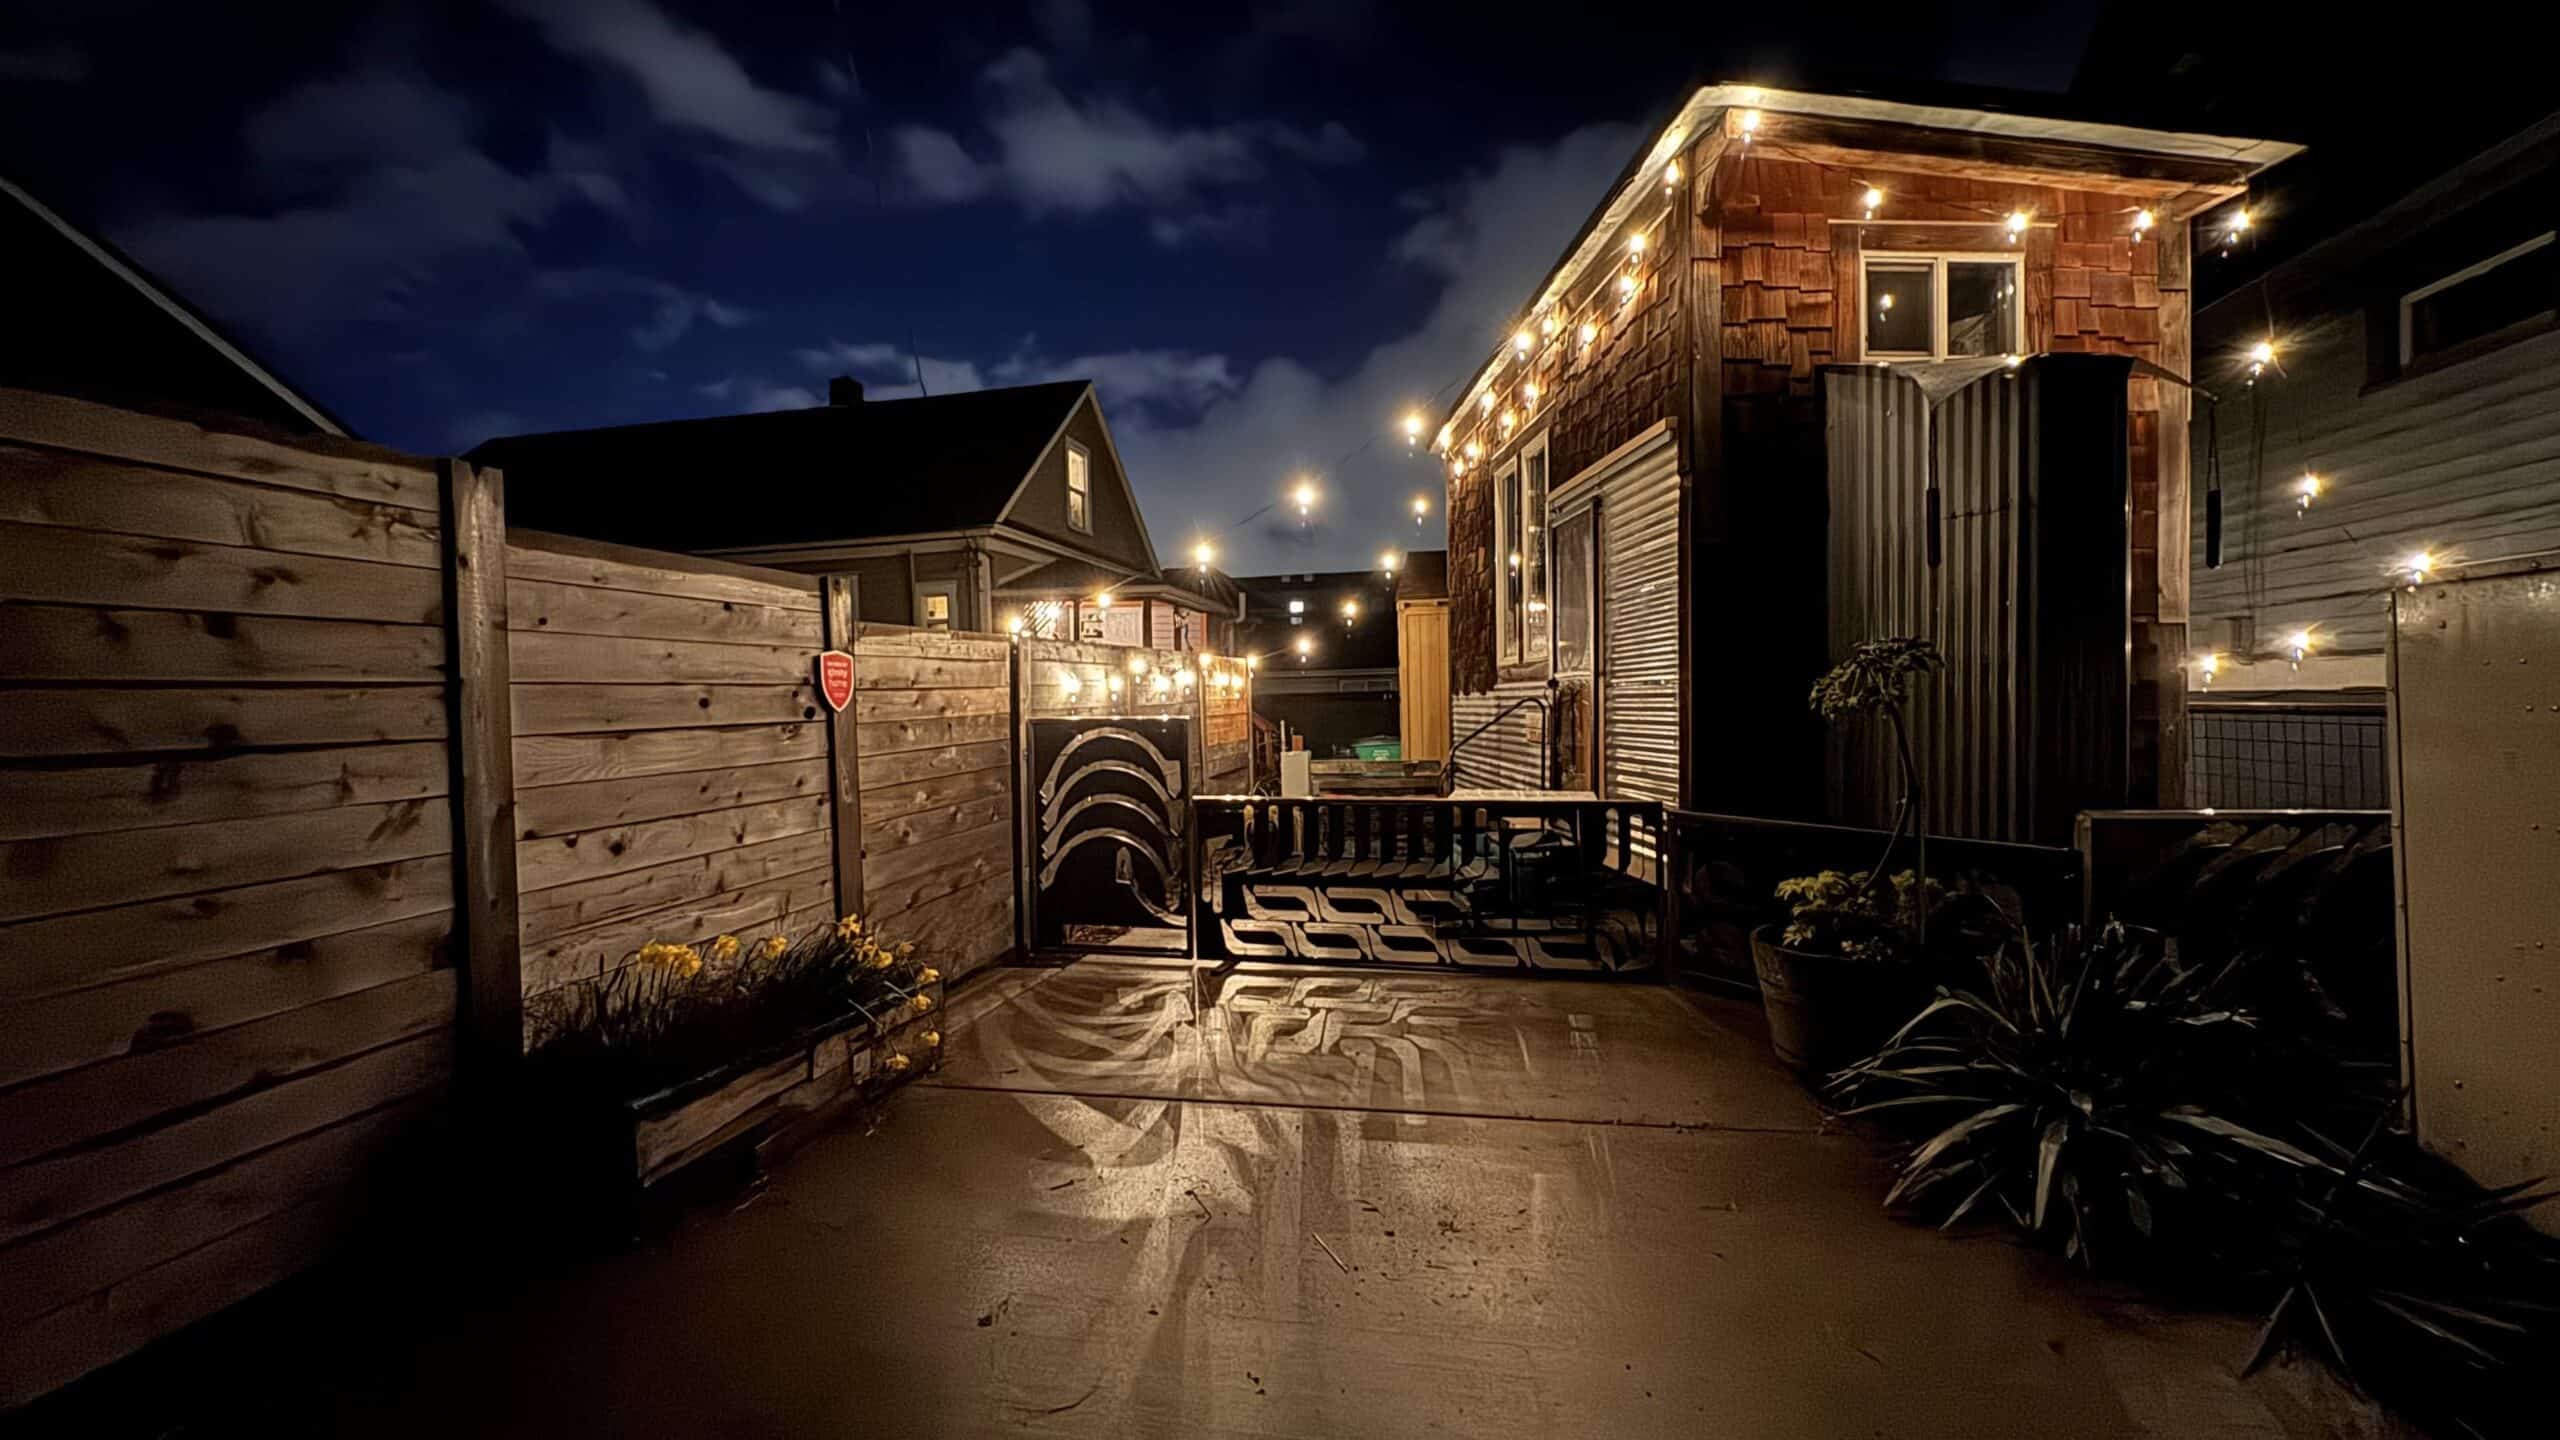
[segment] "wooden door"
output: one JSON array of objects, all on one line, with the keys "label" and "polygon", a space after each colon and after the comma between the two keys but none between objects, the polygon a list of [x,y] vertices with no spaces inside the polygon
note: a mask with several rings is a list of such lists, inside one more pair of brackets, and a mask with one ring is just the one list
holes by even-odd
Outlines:
[{"label": "wooden door", "polygon": [[1402,759],[1435,761],[1447,758],[1450,744],[1448,613],[1446,600],[1398,602],[1399,682]]}]

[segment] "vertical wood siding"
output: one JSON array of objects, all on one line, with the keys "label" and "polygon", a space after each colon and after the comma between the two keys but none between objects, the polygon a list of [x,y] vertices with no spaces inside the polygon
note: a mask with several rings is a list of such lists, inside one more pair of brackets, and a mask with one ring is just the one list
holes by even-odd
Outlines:
[{"label": "vertical wood siding", "polygon": [[259,1289],[325,1255],[370,1198],[357,1181],[408,1135],[450,1080],[457,990],[450,952],[453,881],[439,478],[431,464],[344,442],[280,444],[51,396],[0,390],[0,829],[0,1181],[0,1405],[26,1400]]}]

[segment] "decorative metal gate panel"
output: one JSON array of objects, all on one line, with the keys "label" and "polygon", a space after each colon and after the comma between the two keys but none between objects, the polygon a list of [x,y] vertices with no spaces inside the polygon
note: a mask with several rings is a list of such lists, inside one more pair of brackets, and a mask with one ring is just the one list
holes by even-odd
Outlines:
[{"label": "decorative metal gate panel", "polygon": [[1030,719],[1023,807],[1035,842],[1030,856],[1028,932],[1032,948],[1186,954],[1190,951],[1189,855],[1185,832],[1191,806],[1191,721],[1186,717],[1113,717]]}]

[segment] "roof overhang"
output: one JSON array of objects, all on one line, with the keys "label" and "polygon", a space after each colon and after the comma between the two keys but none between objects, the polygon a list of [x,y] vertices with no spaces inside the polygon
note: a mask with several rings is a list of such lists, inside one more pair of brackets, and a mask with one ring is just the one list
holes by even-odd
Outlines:
[{"label": "roof overhang", "polygon": [[[1629,164],[1534,294],[1501,336],[1556,308],[1605,255],[1614,260],[1614,238],[1638,213],[1658,206],[1663,168],[1701,142],[1727,147],[1740,139],[1744,115],[1755,115],[1753,139],[1810,160],[1887,172],[1953,174],[2124,194],[2146,200],[2164,219],[2175,222],[2245,190],[2250,177],[2303,151],[2297,144],[1866,97],[1793,91],[1752,85],[1714,84],[1696,89]],[[1508,363],[1499,347],[1442,416],[1437,433],[1446,433]]]}]

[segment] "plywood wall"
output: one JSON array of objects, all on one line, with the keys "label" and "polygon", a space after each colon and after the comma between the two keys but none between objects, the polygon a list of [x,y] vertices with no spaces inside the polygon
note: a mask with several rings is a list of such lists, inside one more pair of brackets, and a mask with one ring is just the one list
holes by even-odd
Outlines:
[{"label": "plywood wall", "polygon": [[1005,637],[864,624],[858,630],[855,652],[865,912],[884,935],[911,942],[951,981],[1009,955],[1014,947],[1014,846],[1011,646]]},{"label": "plywood wall", "polygon": [[561,987],[601,977],[653,939],[688,944],[720,934],[798,933],[833,918],[835,872],[828,783],[828,713],[813,689],[812,658],[822,647],[819,591],[815,579],[557,539],[516,537],[508,545],[508,622],[513,688],[516,859],[527,1037],[537,1043],[567,997]]},{"label": "plywood wall", "polygon": [[440,474],[429,463],[347,443],[279,443],[22,391],[0,397],[0,857],[0,1246],[0,1407],[29,1398],[268,1285],[326,1253],[367,1200],[360,1183],[435,1104],[451,1073],[457,1000]]}]

